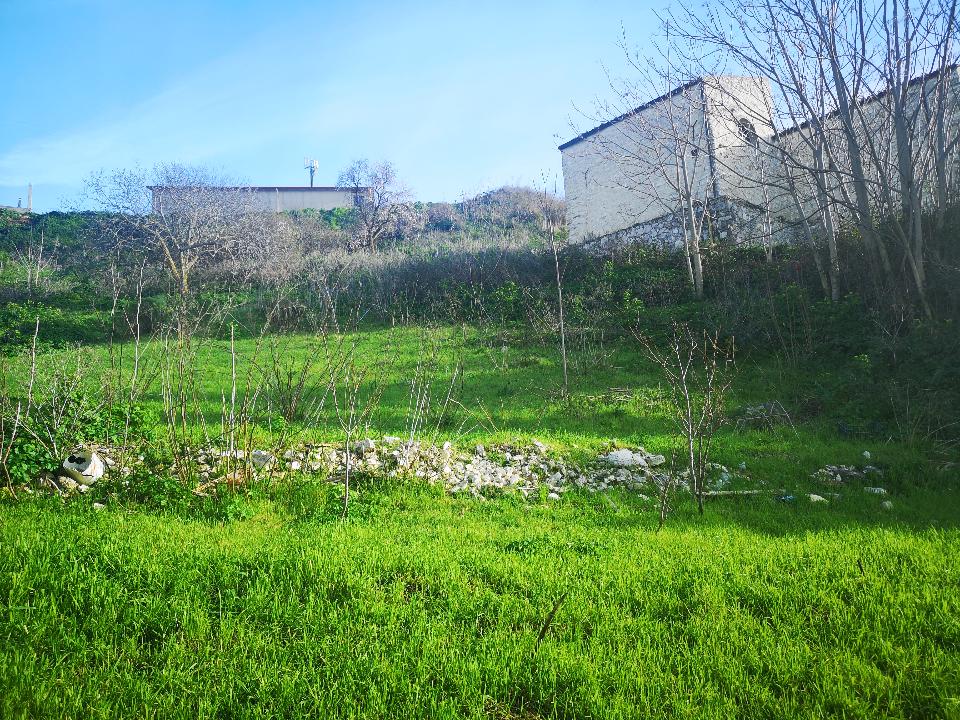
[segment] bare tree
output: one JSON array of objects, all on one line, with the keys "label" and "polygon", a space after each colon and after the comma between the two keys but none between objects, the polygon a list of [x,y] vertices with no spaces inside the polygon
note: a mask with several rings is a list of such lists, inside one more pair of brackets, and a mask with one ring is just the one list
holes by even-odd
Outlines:
[{"label": "bare tree", "polygon": [[[705,74],[733,71],[751,73],[770,84],[774,101],[773,120],[781,130],[765,141],[764,153],[775,161],[770,184],[780,186],[785,204],[794,206],[811,237],[826,236],[831,273],[837,262],[830,238],[845,224],[854,227],[863,241],[878,293],[891,288],[929,317],[926,270],[929,260],[927,214],[942,220],[945,209],[957,199],[960,87],[957,68],[959,44],[956,0],[715,0],[702,8],[682,7],[664,18],[673,52]],[[836,297],[836,277],[830,294]]]},{"label": "bare tree", "polygon": [[13,253],[13,261],[23,269],[25,275],[27,295],[32,296],[35,291],[40,290],[49,279],[49,274],[55,269],[56,264],[49,250],[45,245],[45,235],[42,227],[39,234],[39,241],[35,237],[32,229],[24,246],[16,246]]},{"label": "bare tree", "polygon": [[565,215],[562,204],[557,202],[556,195],[548,193],[544,181],[544,188],[540,196],[537,211],[540,221],[542,230],[549,236],[551,250],[553,255],[558,303],[558,329],[563,375],[563,396],[565,400],[569,398],[569,378],[562,280],[559,258],[560,254],[560,244],[557,235],[566,228]]},{"label": "bare tree", "polygon": [[[605,182],[629,191],[636,200],[636,217],[630,218],[639,222],[656,222],[671,226],[684,251],[689,282],[697,298],[703,297],[703,244],[710,231],[711,200],[716,196],[715,179],[710,162],[712,147],[707,122],[708,102],[702,83],[686,81],[689,77],[682,69],[667,64],[657,65],[630,52],[624,41],[622,48],[634,73],[631,80],[610,82],[616,97],[613,102],[598,105],[599,114],[606,116],[617,115],[619,121],[588,140],[593,151],[613,165],[615,170]],[[659,102],[649,103],[654,97],[660,98]]]},{"label": "bare tree", "polygon": [[[688,466],[688,480],[690,492],[696,500],[699,512],[703,514],[703,504],[709,461],[715,435],[724,421],[724,399],[731,384],[734,359],[734,340],[722,341],[718,333],[696,332],[686,325],[674,325],[672,337],[667,351],[660,350],[654,341],[638,332],[636,336],[649,359],[659,366],[670,390],[675,419],[685,441]],[[665,495],[661,500],[663,506],[666,502]]]},{"label": "bare tree", "polygon": [[249,189],[231,184],[206,168],[169,164],[156,166],[152,171],[126,170],[93,175],[88,184],[88,194],[102,212],[102,231],[104,239],[114,248],[145,250],[162,263],[182,300],[191,294],[193,276],[200,270],[210,268],[223,261],[237,258],[252,245],[251,240],[260,240],[259,222],[267,213],[258,213]]},{"label": "bare tree", "polygon": [[362,362],[356,339],[340,335],[329,340],[326,347],[328,367],[333,368],[332,380],[329,387],[337,420],[344,434],[344,489],[342,509],[342,518],[346,518],[349,511],[351,480],[354,452],[363,453],[362,445],[358,448],[354,442],[367,428],[370,420],[378,406],[385,382],[381,370],[375,363],[366,364]]},{"label": "bare tree", "polygon": [[394,167],[387,161],[372,165],[365,158],[356,161],[341,172],[338,182],[339,186],[353,191],[355,200],[356,224],[356,244],[375,252],[381,243],[399,230],[405,223],[409,223],[412,211],[409,192],[399,184]]}]

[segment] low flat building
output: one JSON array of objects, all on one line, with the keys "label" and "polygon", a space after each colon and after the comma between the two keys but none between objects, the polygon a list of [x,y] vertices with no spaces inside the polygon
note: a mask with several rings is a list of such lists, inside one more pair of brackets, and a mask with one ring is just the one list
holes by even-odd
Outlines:
[{"label": "low flat building", "polygon": [[[312,210],[328,211],[340,208],[352,208],[357,204],[358,192],[365,192],[366,188],[361,189],[329,186],[316,187],[304,186],[251,186],[249,187],[222,187],[223,192],[241,192],[250,194],[248,199],[252,209],[268,212],[282,212]],[[181,189],[161,186],[151,186],[153,209],[161,207],[164,196]]]}]

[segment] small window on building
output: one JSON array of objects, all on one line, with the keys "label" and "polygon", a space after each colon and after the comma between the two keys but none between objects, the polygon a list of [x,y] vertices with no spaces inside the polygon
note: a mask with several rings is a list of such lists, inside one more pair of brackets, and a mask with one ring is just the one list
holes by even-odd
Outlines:
[{"label": "small window on building", "polygon": [[742,138],[750,145],[754,147],[758,147],[759,141],[755,128],[752,122],[745,118],[738,120],[739,132]]}]

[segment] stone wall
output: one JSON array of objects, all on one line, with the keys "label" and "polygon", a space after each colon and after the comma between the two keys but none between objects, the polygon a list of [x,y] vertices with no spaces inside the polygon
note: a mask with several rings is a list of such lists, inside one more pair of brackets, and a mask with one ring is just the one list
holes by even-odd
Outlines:
[{"label": "stone wall", "polygon": [[[796,232],[784,219],[773,217],[769,223],[763,208],[730,197],[708,201],[708,227],[704,229],[704,244],[712,242],[733,245],[763,245],[769,242],[789,242],[796,239]],[[614,251],[636,243],[660,249],[678,249],[684,246],[684,223],[680,212],[672,212],[601,236],[588,236],[583,242],[585,246],[598,252]]]}]

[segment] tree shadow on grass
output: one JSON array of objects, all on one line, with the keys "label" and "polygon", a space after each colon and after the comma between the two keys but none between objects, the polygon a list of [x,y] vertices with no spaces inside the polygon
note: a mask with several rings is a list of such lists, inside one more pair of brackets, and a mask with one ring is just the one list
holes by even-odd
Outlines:
[{"label": "tree shadow on grass", "polygon": [[[811,502],[806,494],[793,494],[791,500],[783,500],[775,494],[737,498],[719,498],[708,501],[703,516],[698,516],[694,502],[689,495],[678,496],[673,503],[674,510],[667,518],[665,527],[670,530],[696,530],[721,533],[731,528],[738,528],[772,537],[790,537],[849,530],[853,528],[902,530],[921,532],[933,529],[948,530],[960,528],[960,503],[956,502],[955,494],[946,488],[923,488],[892,497],[893,509],[887,510],[882,507],[883,498],[865,493],[862,488],[848,488],[843,497],[825,504]],[[582,517],[582,521],[600,528],[630,531],[644,530],[655,531],[659,521],[657,509],[651,503],[641,508],[621,505],[619,513],[594,501],[595,512],[591,516]]]}]

